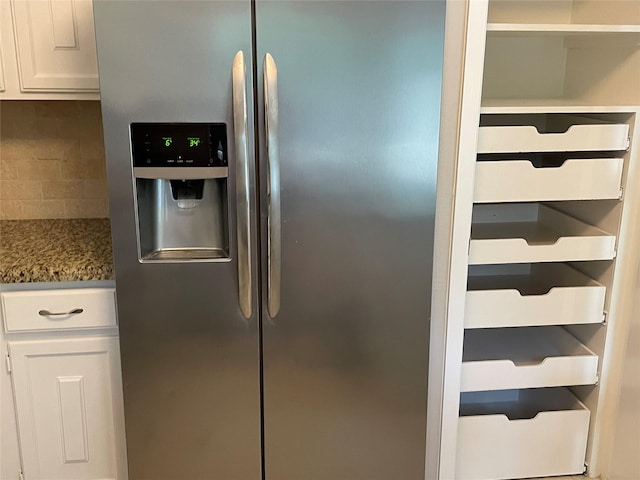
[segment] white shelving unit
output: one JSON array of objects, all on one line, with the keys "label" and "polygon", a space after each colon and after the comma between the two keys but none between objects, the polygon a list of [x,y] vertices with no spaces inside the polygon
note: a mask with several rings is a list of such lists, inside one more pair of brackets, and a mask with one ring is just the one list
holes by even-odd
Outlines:
[{"label": "white shelving unit", "polygon": [[506,479],[583,474],[596,478],[604,472],[617,389],[615,371],[622,361],[621,345],[630,318],[625,284],[640,257],[629,232],[640,210],[640,121],[640,3],[636,0],[472,0],[469,6],[456,181],[456,201],[452,225],[453,245],[450,267],[446,362],[444,368],[444,410],[440,456],[440,479]]}]

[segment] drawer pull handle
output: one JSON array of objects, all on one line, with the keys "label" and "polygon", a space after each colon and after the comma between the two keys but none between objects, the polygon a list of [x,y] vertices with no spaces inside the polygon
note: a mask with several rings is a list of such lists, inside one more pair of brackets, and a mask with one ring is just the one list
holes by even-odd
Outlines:
[{"label": "drawer pull handle", "polygon": [[67,316],[79,314],[83,313],[84,310],[81,308],[77,308],[66,312],[51,312],[47,310],[41,310],[37,313],[42,316]]}]

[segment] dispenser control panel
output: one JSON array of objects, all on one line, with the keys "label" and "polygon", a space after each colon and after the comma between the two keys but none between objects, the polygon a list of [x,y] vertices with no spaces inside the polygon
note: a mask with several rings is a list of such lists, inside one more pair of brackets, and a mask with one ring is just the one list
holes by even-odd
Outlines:
[{"label": "dispenser control panel", "polygon": [[226,124],[222,123],[131,123],[131,135],[134,167],[224,167],[228,166],[227,147]]}]

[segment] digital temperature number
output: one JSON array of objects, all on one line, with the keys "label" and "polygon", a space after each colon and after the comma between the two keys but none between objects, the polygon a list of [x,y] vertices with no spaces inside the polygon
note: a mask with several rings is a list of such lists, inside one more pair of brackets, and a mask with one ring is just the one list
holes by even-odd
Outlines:
[{"label": "digital temperature number", "polygon": [[196,148],[200,146],[201,142],[201,138],[199,137],[187,137],[188,144],[189,148]]},{"label": "digital temperature number", "polygon": [[162,137],[162,142],[164,146],[168,148],[172,146],[173,144],[173,137]]}]

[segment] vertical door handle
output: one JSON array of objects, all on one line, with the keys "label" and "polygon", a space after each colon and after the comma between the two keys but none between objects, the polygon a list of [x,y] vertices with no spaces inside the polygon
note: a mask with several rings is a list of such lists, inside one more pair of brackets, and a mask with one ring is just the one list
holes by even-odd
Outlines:
[{"label": "vertical door handle", "polygon": [[252,314],[252,287],[250,219],[249,184],[249,166],[248,162],[249,152],[249,141],[247,124],[246,69],[243,51],[238,51],[234,58],[232,72],[234,139],[236,156],[236,199],[238,258],[238,280],[239,302],[240,308],[245,318],[249,319]]},{"label": "vertical door handle", "polygon": [[281,268],[281,224],[280,189],[279,147],[278,143],[279,133],[278,109],[277,70],[276,64],[271,54],[266,53],[263,64],[264,86],[265,120],[267,159],[267,196],[268,218],[268,257],[267,261],[268,279],[268,314],[273,319],[278,313],[280,308]]}]

